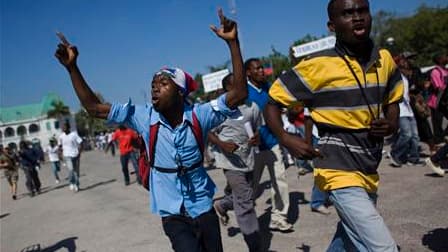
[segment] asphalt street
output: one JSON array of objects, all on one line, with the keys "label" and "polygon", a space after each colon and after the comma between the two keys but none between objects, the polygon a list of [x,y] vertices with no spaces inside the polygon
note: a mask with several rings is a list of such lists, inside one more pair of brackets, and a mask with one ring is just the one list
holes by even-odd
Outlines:
[{"label": "asphalt street", "polygon": [[[81,160],[80,192],[76,193],[70,191],[66,179],[57,185],[52,176],[48,162],[41,167],[40,176],[43,185],[41,194],[32,198],[26,194],[24,174],[20,172],[18,200],[12,201],[6,180],[2,177],[0,183],[1,196],[0,217],[1,252],[30,251],[34,252],[73,251],[158,251],[171,251],[170,244],[162,229],[160,218],[150,213],[148,193],[135,182],[135,175],[131,176],[131,186],[124,185],[118,156],[112,157],[99,151],[90,151],[83,154]],[[379,171],[381,178],[378,207],[393,236],[403,251],[448,251],[448,176],[436,177],[428,167],[406,166],[399,168],[391,168],[388,159],[383,159]],[[263,192],[256,202],[256,208],[263,233],[264,246],[271,251],[287,252],[292,251],[325,251],[334,233],[338,217],[334,209],[330,206],[331,214],[326,216],[310,211],[309,202],[313,179],[311,173],[298,178],[296,169],[287,169],[291,203],[289,221],[294,224],[294,232],[286,233],[272,232],[268,229],[270,202],[270,186],[266,170],[261,183]],[[229,226],[221,228],[224,250],[234,252],[247,250],[232,212]],[[209,173],[219,187],[218,197],[223,194],[225,179],[221,169],[210,169]],[[67,172],[63,166],[61,174],[63,179]]]}]

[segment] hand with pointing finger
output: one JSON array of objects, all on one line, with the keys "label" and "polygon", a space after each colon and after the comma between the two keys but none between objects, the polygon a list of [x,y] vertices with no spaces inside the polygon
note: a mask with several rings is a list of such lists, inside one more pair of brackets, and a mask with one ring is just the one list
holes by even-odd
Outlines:
[{"label": "hand with pointing finger", "polygon": [[59,60],[60,63],[68,69],[74,66],[76,66],[76,61],[78,56],[78,52],[76,47],[70,44],[62,33],[58,32],[57,35],[61,41],[62,42],[58,44],[58,48],[55,53],[55,57]]},{"label": "hand with pointing finger", "polygon": [[223,12],[221,8],[218,10],[218,14],[220,21],[220,26],[218,29],[216,26],[212,25],[210,27],[213,32],[219,37],[228,42],[235,40],[238,38],[237,33],[237,23],[223,15]]}]

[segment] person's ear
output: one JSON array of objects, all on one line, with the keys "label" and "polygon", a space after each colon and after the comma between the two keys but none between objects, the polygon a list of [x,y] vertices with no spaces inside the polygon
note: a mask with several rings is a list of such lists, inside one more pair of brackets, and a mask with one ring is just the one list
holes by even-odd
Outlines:
[{"label": "person's ear", "polygon": [[329,31],[334,33],[335,32],[335,28],[334,24],[330,19],[327,23],[327,26]]}]

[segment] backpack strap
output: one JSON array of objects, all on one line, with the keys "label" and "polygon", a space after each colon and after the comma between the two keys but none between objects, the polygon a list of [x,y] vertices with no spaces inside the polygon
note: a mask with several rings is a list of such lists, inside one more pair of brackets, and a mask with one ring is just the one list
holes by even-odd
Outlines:
[{"label": "backpack strap", "polygon": [[150,130],[149,147],[149,161],[150,167],[152,167],[154,166],[155,148],[159,127],[159,122],[157,122],[157,123],[150,126]]},{"label": "backpack strap", "polygon": [[203,156],[204,149],[204,145],[202,131],[201,126],[198,119],[196,114],[193,109],[192,114],[192,130],[198,144],[199,145],[202,156]]}]

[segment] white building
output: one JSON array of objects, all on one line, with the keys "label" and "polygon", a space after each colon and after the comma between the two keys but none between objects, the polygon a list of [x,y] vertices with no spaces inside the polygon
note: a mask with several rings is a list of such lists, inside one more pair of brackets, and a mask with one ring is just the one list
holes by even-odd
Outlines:
[{"label": "white building", "polygon": [[[58,136],[61,132],[60,125],[63,123],[54,118],[48,118],[47,112],[53,109],[52,102],[55,101],[61,100],[60,97],[53,93],[50,93],[42,99],[41,103],[23,105],[11,107],[6,107],[0,108],[0,143],[5,146],[10,144],[18,146],[19,142],[22,140],[26,140],[34,142],[39,141],[44,146],[48,144],[49,140],[52,136]],[[68,120],[72,126],[72,128],[76,128],[73,115],[66,118],[63,118],[62,121]]]}]

